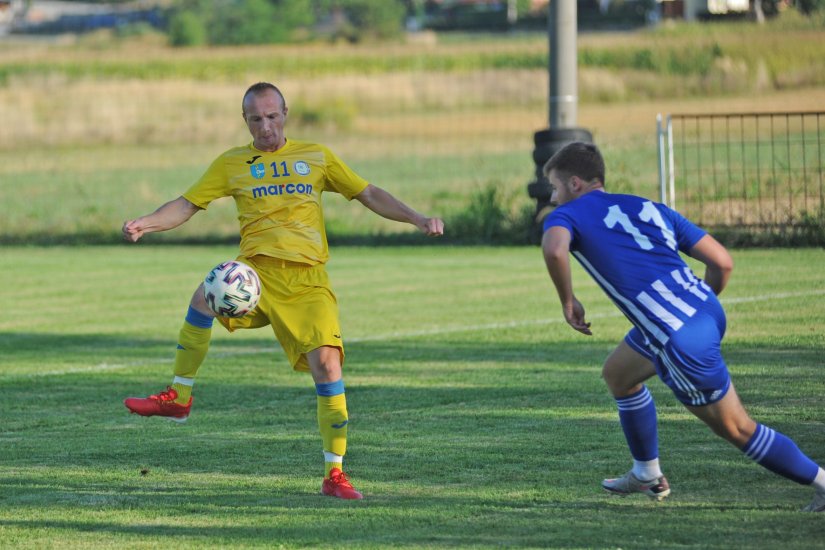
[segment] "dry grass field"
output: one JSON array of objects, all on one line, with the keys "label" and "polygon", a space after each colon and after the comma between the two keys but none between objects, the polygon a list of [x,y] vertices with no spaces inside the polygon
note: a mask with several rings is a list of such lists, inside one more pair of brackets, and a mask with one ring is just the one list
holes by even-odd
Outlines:
[{"label": "dry grass field", "polygon": [[[302,108],[316,108],[326,103],[354,113],[346,129],[320,123],[317,127],[292,128],[304,134],[319,134],[336,142],[349,155],[380,157],[399,148],[424,155],[436,150],[444,154],[470,146],[494,153],[513,149],[513,145],[529,148],[533,132],[548,126],[546,75],[543,71],[491,71],[480,74],[396,74],[311,78],[260,75],[238,83],[165,80],[98,80],[62,81],[45,77],[40,82],[17,82],[0,89],[0,150],[12,150],[30,146],[128,145],[177,144],[228,144],[246,140],[246,130],[240,117],[240,97],[246,84],[260,77],[279,83],[298,118]],[[819,109],[825,102],[825,87],[740,96],[664,99],[604,103],[580,102],[578,113],[579,125],[589,129],[603,142],[653,139],[657,113],[758,112]],[[585,83],[591,78],[590,71],[582,70],[579,78]]]},{"label": "dry grass field", "polygon": [[[290,107],[289,137],[325,142],[369,180],[403,196],[419,208],[446,214],[464,209],[470,194],[489,185],[497,186],[519,208],[529,202],[524,186],[533,178],[533,133],[548,126],[548,75],[544,67],[526,67],[546,53],[546,40],[538,36],[370,46],[281,46],[197,49],[171,49],[154,38],[119,42],[91,37],[76,43],[8,43],[0,52],[0,233],[18,236],[14,242],[51,235],[106,234],[126,219],[176,196],[224,149],[249,141],[240,113],[240,96],[250,82],[272,80],[283,89]],[[579,68],[578,125],[590,130],[607,157],[611,189],[656,195],[658,187],[656,148],[656,117],[658,113],[752,112],[820,109],[825,103],[825,86],[807,85],[761,87],[758,71],[746,74],[747,83],[725,88],[726,82],[741,72],[740,64],[723,56],[704,79],[721,79],[710,87],[719,93],[693,94],[688,90],[703,85],[700,78],[587,65]],[[331,200],[326,215],[333,233],[390,231],[395,226]],[[608,53],[662,43],[662,36],[628,33],[582,35],[580,49]],[[187,225],[178,235],[199,235],[208,227],[230,236],[237,230],[230,205],[202,223]],[[734,52],[736,38],[674,36],[676,43],[715,40]],[[807,41],[808,32],[792,35]]]},{"label": "dry grass field", "polygon": [[[291,128],[348,146],[355,139],[354,155],[368,154],[376,146],[379,158],[403,145],[406,150],[447,152],[471,146],[497,152],[530,143],[532,132],[547,126],[548,75],[546,69],[547,40],[541,33],[509,37],[441,38],[379,45],[341,45],[269,46],[177,49],[166,46],[158,35],[119,41],[95,34],[74,42],[6,42],[0,50],[0,151],[38,146],[226,144],[247,138],[239,117],[239,96],[248,84],[260,80],[275,81],[284,91],[293,110]],[[579,123],[608,143],[652,135],[656,113],[770,111],[822,108],[825,90],[816,74],[823,73],[821,34],[796,21],[793,27],[681,27],[661,32],[584,33],[579,36]]]}]

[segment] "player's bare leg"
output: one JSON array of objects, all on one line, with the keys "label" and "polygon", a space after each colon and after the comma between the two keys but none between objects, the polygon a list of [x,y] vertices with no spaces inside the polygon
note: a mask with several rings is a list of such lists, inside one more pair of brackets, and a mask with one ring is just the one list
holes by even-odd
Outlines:
[{"label": "player's bare leg", "polygon": [[612,395],[617,398],[625,397],[639,391],[643,382],[656,375],[655,368],[651,362],[632,348],[623,340],[611,353],[605,361],[603,368],[602,375]]},{"label": "player's bare leg", "polygon": [[751,419],[745,410],[732,383],[724,398],[712,404],[698,407],[686,406],[688,410],[704,422],[719,436],[741,449],[746,445],[753,435],[756,428],[756,422]]},{"label": "player's bare leg", "polygon": [[641,493],[656,500],[661,500],[667,497],[671,491],[667,480],[660,470],[658,458],[658,441],[655,406],[652,397],[643,382],[656,374],[653,364],[622,340],[605,362],[602,374],[609,389],[617,403],[620,420],[634,463],[632,469],[621,477],[603,480],[602,486],[608,493],[624,496],[635,493]]},{"label": "player's bare leg", "polygon": [[686,407],[695,415],[707,424],[715,433],[733,444],[749,457],[765,468],[798,483],[813,486],[816,491],[813,501],[802,511],[817,512],[825,512],[825,471],[802,452],[793,441],[786,436],[768,427],[753,421],[745,410],[732,384],[727,393],[721,400],[709,405],[698,407]]},{"label": "player's bare leg", "polygon": [[321,492],[325,495],[346,499],[361,499],[363,495],[353,487],[343,469],[342,464],[346,449],[348,416],[341,364],[341,352],[337,347],[321,346],[306,355],[316,387],[317,397],[317,409],[319,428],[322,437],[325,460],[325,474]]}]

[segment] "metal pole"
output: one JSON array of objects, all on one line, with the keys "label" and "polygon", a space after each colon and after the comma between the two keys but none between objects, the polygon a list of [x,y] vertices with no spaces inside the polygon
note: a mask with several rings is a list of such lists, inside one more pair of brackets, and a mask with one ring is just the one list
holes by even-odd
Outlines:
[{"label": "metal pole", "polygon": [[675,164],[673,148],[673,139],[672,116],[668,115],[666,124],[667,132],[668,165],[669,171],[669,183],[670,199],[668,205],[671,208],[676,209],[675,182]]},{"label": "metal pole", "polygon": [[535,132],[533,158],[535,165],[535,180],[529,183],[527,187],[529,196],[536,200],[536,223],[530,236],[532,242],[538,243],[541,238],[541,224],[544,218],[552,209],[551,199],[552,187],[543,174],[543,166],[552,156],[565,145],[574,141],[593,142],[592,135],[587,129],[576,127],[578,97],[577,92],[577,0],[550,0],[548,8],[549,62],[549,128]]},{"label": "metal pole", "polygon": [[657,138],[658,160],[660,191],[660,202],[664,204],[668,204],[667,197],[667,193],[665,159],[666,152],[665,149],[665,133],[662,124],[662,115],[658,113],[656,118]]},{"label": "metal pole", "polygon": [[512,26],[516,24],[518,19],[518,9],[517,5],[516,0],[508,0],[507,5],[507,19],[508,25]]},{"label": "metal pole", "polygon": [[549,88],[549,122],[551,128],[571,128],[576,126],[578,97],[577,92],[577,2],[573,0],[550,0],[548,23],[550,62],[549,73],[550,77]]}]

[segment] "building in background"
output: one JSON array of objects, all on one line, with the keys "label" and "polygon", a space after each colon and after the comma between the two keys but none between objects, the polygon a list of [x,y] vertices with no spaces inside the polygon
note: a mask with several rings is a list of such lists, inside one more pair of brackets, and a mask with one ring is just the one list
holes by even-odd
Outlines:
[{"label": "building in background", "polygon": [[[122,27],[129,24],[144,23],[156,27],[162,26],[163,22],[160,8],[155,4],[139,1],[132,3],[98,3],[72,2],[56,0],[0,0],[0,35],[12,33],[42,34],[82,33],[101,29]],[[4,11],[3,4],[8,4],[8,8]]]},{"label": "building in background", "polygon": [[8,34],[22,16],[25,10],[24,4],[24,0],[0,0],[0,36]]},{"label": "building in background", "polygon": [[750,0],[657,0],[661,17],[667,19],[684,19],[688,21],[724,16],[742,16],[750,14]]}]

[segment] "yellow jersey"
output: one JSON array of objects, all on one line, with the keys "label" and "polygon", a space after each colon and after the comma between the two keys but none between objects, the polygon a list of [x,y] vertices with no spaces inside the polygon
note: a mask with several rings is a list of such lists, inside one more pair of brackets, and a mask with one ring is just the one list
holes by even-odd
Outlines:
[{"label": "yellow jersey", "polygon": [[312,265],[328,261],[328,246],[323,216],[321,194],[325,191],[337,192],[350,200],[369,185],[324,145],[288,139],[284,147],[274,152],[265,152],[256,149],[252,143],[226,151],[215,160],[200,179],[182,195],[197,207],[204,209],[215,199],[232,195],[237,206],[241,241],[239,245],[243,256],[264,255]]}]

